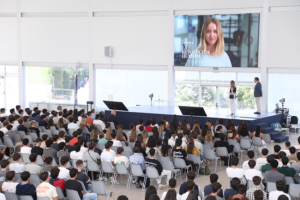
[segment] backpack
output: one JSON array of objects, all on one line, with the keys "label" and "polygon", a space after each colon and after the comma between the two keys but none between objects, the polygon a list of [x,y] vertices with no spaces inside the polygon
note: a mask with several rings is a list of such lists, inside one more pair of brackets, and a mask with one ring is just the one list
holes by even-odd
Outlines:
[{"label": "backpack", "polygon": [[298,124],[298,117],[296,116],[292,116],[291,119],[290,124]]}]

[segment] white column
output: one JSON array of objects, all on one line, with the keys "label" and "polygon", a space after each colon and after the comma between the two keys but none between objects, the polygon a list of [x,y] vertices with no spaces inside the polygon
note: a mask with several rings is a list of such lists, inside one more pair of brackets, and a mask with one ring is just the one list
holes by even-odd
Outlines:
[{"label": "white column", "polygon": [[168,50],[169,54],[168,59],[168,106],[173,106],[175,101],[175,89],[174,66],[173,68],[174,64],[174,18],[173,1],[171,0],[169,0],[169,13],[168,18],[169,18],[168,22],[169,28],[169,39],[167,43],[166,41],[166,45],[168,45]]},{"label": "white column", "polygon": [[199,85],[199,89],[198,94],[199,92],[199,98],[198,96],[199,100],[198,98],[199,106],[201,106],[201,101],[202,97],[201,92],[202,94],[201,80],[201,71],[199,71],[199,81],[198,79]]},{"label": "white column", "polygon": [[89,71],[89,101],[94,101],[93,108],[96,108],[96,104],[95,106],[96,101],[95,89],[95,76],[93,64],[93,24],[93,13],[92,0],[88,0],[88,27],[89,31],[88,32],[89,36],[88,43],[88,51],[89,57],[88,61]]}]

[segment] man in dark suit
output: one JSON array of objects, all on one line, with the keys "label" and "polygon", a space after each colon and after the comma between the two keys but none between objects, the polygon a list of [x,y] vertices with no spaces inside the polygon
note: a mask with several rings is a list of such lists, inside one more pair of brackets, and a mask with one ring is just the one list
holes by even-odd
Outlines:
[{"label": "man in dark suit", "polygon": [[262,86],[260,82],[259,83],[259,78],[257,77],[255,77],[254,81],[256,84],[254,90],[254,95],[256,102],[257,110],[258,111],[253,113],[256,114],[261,114],[260,101],[260,97],[263,97],[262,90]]},{"label": "man in dark suit", "polygon": [[116,115],[116,111],[114,109],[113,111],[112,109],[111,114],[108,118],[107,121],[109,122],[113,122],[115,126],[116,129],[118,124],[119,125],[120,124],[118,119]]}]

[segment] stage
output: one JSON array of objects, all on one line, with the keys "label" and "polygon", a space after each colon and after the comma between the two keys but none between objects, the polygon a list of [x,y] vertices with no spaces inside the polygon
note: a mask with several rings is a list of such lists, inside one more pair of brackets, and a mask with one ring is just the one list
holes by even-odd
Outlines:
[{"label": "stage", "polygon": [[[228,119],[231,119],[236,127],[241,119],[248,125],[250,131],[254,131],[256,126],[260,125],[263,133],[267,133],[271,135],[271,138],[275,140],[275,142],[280,142],[287,141],[289,137],[282,136],[280,132],[276,132],[270,125],[277,122],[282,123],[283,118],[282,114],[272,113],[262,113],[259,115],[255,114],[252,112],[247,113],[241,112],[237,112],[234,117],[229,115],[228,110],[216,109],[207,109],[204,107],[207,116],[192,116],[192,125],[195,118],[198,118],[202,127],[206,122],[209,118],[212,122],[214,126],[217,119],[224,119],[223,125],[225,125]],[[148,106],[142,106],[128,107],[128,111],[121,111],[117,110],[117,116],[124,129],[129,129],[130,123],[138,124],[138,119],[143,119],[145,127],[146,125],[146,121],[152,117],[155,117],[158,124],[164,114],[167,118],[170,123],[173,115],[176,114],[180,122],[186,117],[191,121],[191,116],[187,115],[182,115],[180,110],[179,110],[178,106]],[[110,115],[110,110],[105,110],[105,114],[106,118]]]}]

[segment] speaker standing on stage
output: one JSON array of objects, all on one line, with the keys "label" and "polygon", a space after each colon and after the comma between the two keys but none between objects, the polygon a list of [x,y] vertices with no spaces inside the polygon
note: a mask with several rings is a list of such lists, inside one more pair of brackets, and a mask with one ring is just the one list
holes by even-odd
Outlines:
[{"label": "speaker standing on stage", "polygon": [[259,78],[257,77],[255,77],[254,81],[256,84],[254,90],[254,95],[256,102],[257,110],[258,111],[253,113],[256,114],[261,114],[260,111],[261,113],[260,102],[260,97],[263,97],[262,90],[262,86],[260,82],[259,83]]},{"label": "speaker standing on stage", "polygon": [[234,81],[232,80],[230,83],[230,93],[229,97],[230,101],[231,115],[232,116],[234,115],[236,106],[236,86]]}]

